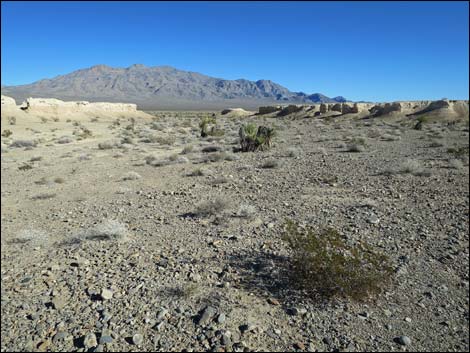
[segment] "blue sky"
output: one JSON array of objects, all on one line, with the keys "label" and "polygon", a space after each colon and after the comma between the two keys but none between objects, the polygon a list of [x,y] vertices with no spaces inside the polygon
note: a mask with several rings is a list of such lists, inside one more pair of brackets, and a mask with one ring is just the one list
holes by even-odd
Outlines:
[{"label": "blue sky", "polygon": [[469,6],[467,2],[216,2],[16,2],[1,1],[1,64],[2,84],[10,85],[23,84],[68,73],[74,70],[99,64],[124,67],[139,63],[149,66],[165,65],[227,79],[270,79],[292,90],[310,93],[320,92],[329,96],[341,95],[353,100],[383,101],[417,99],[469,99]]}]

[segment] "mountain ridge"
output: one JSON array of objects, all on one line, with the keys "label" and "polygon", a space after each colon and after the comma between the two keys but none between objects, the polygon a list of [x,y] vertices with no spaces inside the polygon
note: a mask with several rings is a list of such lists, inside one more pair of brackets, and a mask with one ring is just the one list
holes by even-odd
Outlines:
[{"label": "mountain ridge", "polygon": [[77,70],[70,73],[50,78],[41,79],[30,84],[13,86],[2,86],[2,93],[10,96],[18,100],[23,100],[28,97],[47,97],[68,100],[83,100],[94,101],[103,100],[115,102],[120,101],[128,103],[135,103],[141,106],[192,106],[196,107],[209,106],[217,106],[224,107],[228,105],[253,106],[264,104],[327,103],[346,102],[345,98],[341,96],[331,98],[319,93],[308,94],[303,92],[294,92],[281,85],[266,79],[262,79],[255,81],[244,79],[228,80],[209,76],[196,72],[180,70],[171,66],[157,66],[149,67],[142,64],[134,64],[126,68],[116,68],[101,63],[90,67]]}]

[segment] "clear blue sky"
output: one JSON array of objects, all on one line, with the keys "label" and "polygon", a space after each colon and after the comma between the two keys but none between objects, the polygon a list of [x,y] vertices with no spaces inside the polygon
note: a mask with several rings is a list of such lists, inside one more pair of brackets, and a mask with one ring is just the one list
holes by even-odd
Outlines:
[{"label": "clear blue sky", "polygon": [[310,93],[320,92],[330,96],[342,95],[352,100],[388,101],[392,100],[452,98],[457,99],[469,99],[469,6],[467,2],[222,2],[194,2],[186,3],[156,2],[15,2],[1,1],[1,64],[2,84],[10,85],[23,84],[68,73],[74,70],[99,64],[124,67],[139,63],[149,66],[165,65],[227,79],[270,79],[292,90]]}]

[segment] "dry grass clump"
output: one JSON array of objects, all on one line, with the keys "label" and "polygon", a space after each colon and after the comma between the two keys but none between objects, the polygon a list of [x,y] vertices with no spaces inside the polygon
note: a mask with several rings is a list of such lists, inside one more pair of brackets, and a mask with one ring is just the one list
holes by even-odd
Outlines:
[{"label": "dry grass clump", "polygon": [[120,242],[128,240],[128,236],[129,234],[127,225],[113,219],[105,220],[101,223],[93,227],[78,234],[74,239],[74,240],[79,242],[83,240],[108,241],[116,241]]},{"label": "dry grass clump", "polygon": [[206,175],[206,171],[205,170],[201,168],[198,168],[192,171],[192,172],[187,175],[189,176],[202,176]]},{"label": "dry grass clump", "polygon": [[294,283],[311,295],[326,298],[336,297],[357,300],[364,300],[381,293],[391,281],[393,272],[390,261],[386,255],[375,252],[368,244],[358,241],[351,245],[334,229],[328,229],[318,232],[310,228],[302,230],[293,221],[287,221],[283,238],[291,250],[292,279]]},{"label": "dry grass clump", "polygon": [[241,204],[238,209],[235,215],[238,217],[242,218],[251,219],[255,216],[257,211],[255,207],[251,205],[247,204]]},{"label": "dry grass clump", "polygon": [[33,148],[31,147],[36,147],[38,143],[34,140],[14,140],[10,145],[10,147],[17,148],[27,147]]},{"label": "dry grass clump", "polygon": [[300,156],[300,150],[297,148],[291,147],[286,150],[286,156],[289,157],[294,158]]},{"label": "dry grass clump", "polygon": [[425,170],[424,168],[419,161],[415,160],[408,159],[403,162],[398,168],[390,168],[383,172],[384,175],[406,174],[410,174],[416,176],[423,176],[427,177],[431,176],[431,172],[429,170]]},{"label": "dry grass clump", "polygon": [[65,183],[65,179],[61,177],[56,177],[55,179],[54,177],[54,182],[60,184],[61,184]]},{"label": "dry grass clump", "polygon": [[184,154],[189,154],[193,152],[194,148],[194,146],[192,145],[188,145],[184,147],[181,153]]},{"label": "dry grass clump", "polygon": [[430,143],[429,147],[433,148],[437,148],[442,147],[445,145],[441,142],[436,140],[432,140]]},{"label": "dry grass clump", "polygon": [[12,135],[14,133],[11,130],[7,129],[3,130],[3,131],[1,135],[2,137],[6,137],[6,138]]},{"label": "dry grass clump", "polygon": [[131,171],[125,174],[124,174],[121,180],[126,181],[133,180],[137,180],[141,178],[141,174],[140,176],[137,172]]},{"label": "dry grass clump", "polygon": [[459,159],[451,159],[447,162],[449,163],[449,168],[454,169],[463,169],[464,167],[464,163]]},{"label": "dry grass clump", "polygon": [[60,137],[57,141],[57,143],[62,144],[66,144],[74,142],[74,139],[68,136],[64,136]]},{"label": "dry grass clump", "polygon": [[388,134],[384,134],[381,138],[384,141],[397,141],[401,140],[401,136],[399,135]]},{"label": "dry grass clump", "polygon": [[216,199],[201,202],[201,203],[197,205],[195,214],[200,217],[214,216],[223,213],[229,206],[229,201],[221,197],[214,198]]},{"label": "dry grass clump", "polygon": [[352,144],[348,144],[347,147],[347,151],[350,152],[355,152],[359,153],[360,152],[364,152],[366,149],[364,145],[358,144],[354,144],[354,143]]},{"label": "dry grass clump", "polygon": [[34,156],[30,158],[30,162],[34,162],[43,160],[42,159],[42,156]]},{"label": "dry grass clump", "polygon": [[209,153],[203,157],[203,162],[217,162],[225,160],[227,157],[227,153],[225,152],[216,152],[214,153]]},{"label": "dry grass clump", "polygon": [[98,148],[102,150],[117,148],[121,146],[121,142],[116,140],[110,140],[108,141],[104,141],[98,144]]},{"label": "dry grass clump", "polygon": [[279,164],[278,160],[271,158],[272,159],[268,159],[262,163],[261,168],[266,169],[271,169],[278,168],[280,164]]},{"label": "dry grass clump", "polygon": [[220,146],[213,145],[209,146],[206,146],[201,149],[201,152],[206,153],[220,152],[224,149]]},{"label": "dry grass clump", "polygon": [[55,193],[41,193],[36,195],[35,195],[30,198],[33,200],[44,200],[53,198],[57,196],[57,194]]},{"label": "dry grass clump", "polygon": [[48,234],[44,231],[39,229],[32,228],[28,228],[22,230],[13,238],[8,243],[15,244],[28,244],[32,246],[42,246],[46,245],[50,242],[50,238]]},{"label": "dry grass clump", "polygon": [[218,176],[208,182],[211,185],[217,185],[224,184],[229,182],[229,179],[227,177],[223,176]]},{"label": "dry grass clump", "polygon": [[467,155],[469,155],[469,146],[467,145],[468,146],[456,147],[452,147],[447,149],[447,152],[456,156],[459,157]]}]

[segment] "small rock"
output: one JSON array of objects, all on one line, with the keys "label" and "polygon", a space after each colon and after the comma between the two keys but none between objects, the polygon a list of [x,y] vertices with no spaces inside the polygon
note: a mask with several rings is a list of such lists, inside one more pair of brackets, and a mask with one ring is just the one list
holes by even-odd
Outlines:
[{"label": "small rock", "polygon": [[380,223],[380,219],[375,215],[371,215],[368,219],[368,222],[371,224],[376,224]]},{"label": "small rock", "polygon": [[113,296],[113,292],[111,290],[104,288],[103,288],[101,292],[101,296],[103,300],[108,300],[112,299]]},{"label": "small rock", "polygon": [[104,335],[100,337],[99,342],[100,345],[107,344],[113,342],[114,339],[110,336],[108,335]]},{"label": "small rock", "polygon": [[221,324],[225,322],[226,318],[226,317],[224,313],[222,313],[218,316],[217,321],[220,325]]},{"label": "small rock", "polygon": [[132,340],[133,344],[137,345],[141,345],[143,343],[143,339],[144,339],[142,334],[137,333],[133,335]]},{"label": "small rock", "polygon": [[199,325],[205,325],[212,320],[212,318],[216,315],[217,311],[214,307],[210,306],[207,306],[200,314],[198,322]]},{"label": "small rock", "polygon": [[396,338],[396,340],[400,345],[407,346],[411,344],[411,339],[407,336],[400,336]]},{"label": "small rock", "polygon": [[60,295],[58,296],[57,296],[52,299],[52,303],[55,309],[58,310],[62,309],[66,304],[67,302],[66,298]]},{"label": "small rock", "polygon": [[84,338],[83,342],[85,349],[89,349],[97,346],[98,345],[96,335],[93,333],[88,333]]}]

